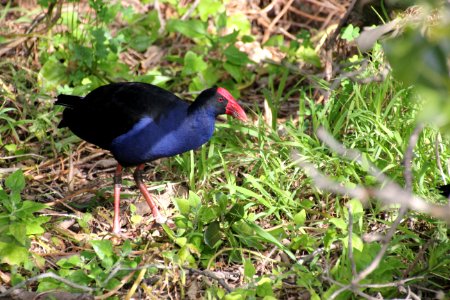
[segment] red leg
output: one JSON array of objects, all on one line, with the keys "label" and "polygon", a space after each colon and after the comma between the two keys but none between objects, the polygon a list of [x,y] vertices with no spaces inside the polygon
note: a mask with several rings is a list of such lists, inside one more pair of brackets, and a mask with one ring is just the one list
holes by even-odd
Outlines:
[{"label": "red leg", "polygon": [[156,204],[149,193],[148,193],[147,189],[145,185],[142,181],[142,171],[144,167],[144,164],[138,165],[133,175],[137,186],[138,186],[140,191],[144,197],[152,212],[152,214],[156,222],[161,224],[166,223],[167,219],[161,215],[161,214],[158,209]]},{"label": "red leg", "polygon": [[120,196],[122,180],[122,165],[118,164],[115,172],[114,179],[114,212],[113,227],[112,231],[116,234],[119,234],[121,229],[120,224]]}]

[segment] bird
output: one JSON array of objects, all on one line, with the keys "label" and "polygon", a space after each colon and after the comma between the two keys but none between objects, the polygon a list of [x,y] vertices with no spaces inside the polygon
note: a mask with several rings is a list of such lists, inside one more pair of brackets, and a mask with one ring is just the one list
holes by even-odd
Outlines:
[{"label": "bird", "polygon": [[65,107],[58,128],[68,127],[76,136],[103,149],[109,150],[118,163],[113,177],[114,185],[114,214],[112,228],[113,234],[120,234],[120,198],[123,168],[130,167],[136,167],[133,176],[136,184],[151,210],[155,222],[162,224],[166,223],[167,218],[162,215],[143,182],[142,175],[145,163],[161,158],[174,156],[200,147],[211,139],[215,128],[215,122],[217,115],[228,114],[244,122],[248,120],[246,113],[229,91],[224,88],[215,86],[202,91],[191,104],[183,100],[174,94],[160,87],[151,84],[138,82],[118,82],[101,86],[93,90],[83,97],[63,94],[58,95],[54,104]]}]

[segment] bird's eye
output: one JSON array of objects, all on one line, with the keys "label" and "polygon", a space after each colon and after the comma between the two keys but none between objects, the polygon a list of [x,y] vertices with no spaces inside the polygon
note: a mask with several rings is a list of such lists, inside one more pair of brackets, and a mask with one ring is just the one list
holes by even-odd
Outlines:
[{"label": "bird's eye", "polygon": [[223,102],[224,100],[224,98],[223,97],[219,97],[218,100],[219,102]]}]

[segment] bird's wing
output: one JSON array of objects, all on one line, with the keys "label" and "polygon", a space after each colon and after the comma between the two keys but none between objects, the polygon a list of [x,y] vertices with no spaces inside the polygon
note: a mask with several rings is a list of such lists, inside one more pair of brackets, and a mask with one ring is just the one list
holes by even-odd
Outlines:
[{"label": "bird's wing", "polygon": [[79,100],[80,104],[74,107],[68,107],[64,112],[63,119],[65,124],[78,136],[87,141],[109,150],[112,140],[132,129],[134,125],[140,121],[143,117],[150,117],[155,123],[169,111],[180,106],[187,106],[187,104],[175,95],[163,89],[153,85],[143,83],[131,82],[124,83],[115,83],[97,88],[82,99]]}]

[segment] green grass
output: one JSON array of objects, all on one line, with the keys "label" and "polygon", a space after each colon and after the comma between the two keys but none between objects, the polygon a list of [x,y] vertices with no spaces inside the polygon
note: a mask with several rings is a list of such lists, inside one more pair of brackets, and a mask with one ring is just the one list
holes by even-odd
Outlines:
[{"label": "green grass", "polygon": [[[30,61],[11,62],[7,60],[0,62],[0,96],[5,99],[0,106],[0,152],[2,156],[18,156],[14,159],[0,159],[0,170],[16,167],[24,169],[25,176],[16,173],[0,191],[0,233],[16,244],[22,256],[3,255],[0,270],[11,275],[11,287],[28,278],[51,271],[73,283],[92,288],[91,293],[101,295],[111,292],[118,299],[131,292],[135,283],[142,296],[165,298],[170,293],[185,297],[190,287],[196,283],[199,294],[208,299],[271,299],[303,294],[305,298],[326,299],[352,280],[352,263],[349,258],[349,205],[353,212],[352,250],[357,271],[363,270],[374,258],[382,246],[380,242],[363,242],[363,236],[384,235],[397,215],[396,209],[382,206],[375,198],[364,208],[358,200],[344,195],[335,195],[316,188],[312,181],[292,158],[294,150],[324,174],[345,186],[379,186],[374,177],[358,163],[344,159],[325,146],[316,135],[317,128],[323,127],[348,148],[356,149],[394,181],[404,186],[403,156],[420,112],[426,104],[418,101],[414,91],[389,77],[382,83],[359,84],[346,79],[332,92],[327,103],[315,103],[312,86],[326,86],[322,81],[311,85],[281,66],[269,66],[261,78],[265,88],[258,91],[257,99],[266,98],[273,118],[269,125],[264,120],[264,114],[256,106],[246,107],[254,123],[244,124],[230,118],[217,124],[214,138],[200,149],[151,164],[149,185],[153,194],[165,194],[169,181],[188,188],[190,194],[172,196],[173,207],[167,209],[176,225],[175,229],[150,227],[151,218],[141,216],[136,203],[137,193],[128,177],[124,179],[123,208],[127,216],[126,229],[134,235],[128,240],[117,242],[106,233],[111,220],[112,173],[101,175],[101,167],[89,164],[105,158],[101,156],[75,166],[75,191],[88,186],[93,189],[74,197],[67,187],[69,163],[65,160],[71,153],[75,162],[95,154],[95,149],[84,146],[68,131],[56,129],[61,111],[53,108],[51,97],[59,91],[84,92],[114,73],[114,66],[132,79],[133,73],[121,64],[114,64],[114,56],[128,46],[138,51],[150,41],[142,39],[147,27],[157,22],[156,17],[133,19],[134,13],[128,12],[128,22],[139,28],[134,31],[123,30],[124,37],[115,36],[111,41],[121,47],[103,49],[98,35],[89,35],[87,44],[97,42],[98,61],[89,67],[86,63],[78,74],[67,72],[72,51],[81,51],[67,48],[66,41],[78,42],[75,27],[64,36],[58,33],[57,43],[49,39],[41,40],[38,46],[41,62],[48,67],[37,72],[19,65],[31,65]],[[442,221],[411,211],[398,228],[379,267],[364,280],[362,284],[382,284],[413,277],[419,278],[406,284],[425,298],[434,297],[434,291],[448,291],[450,281],[448,226]],[[236,94],[241,86],[251,86],[242,93],[251,94],[254,75],[231,46],[240,37],[236,33],[223,38],[212,34],[202,38],[195,30],[174,23],[162,37],[156,34],[157,26],[152,28],[151,41],[189,39],[191,52],[188,68],[184,57],[171,53],[166,64],[137,77],[179,90],[194,91],[206,82],[201,77],[219,73],[210,80],[222,82]],[[438,130],[432,127],[425,127],[414,150],[413,171],[413,193],[433,202],[446,203],[434,188],[442,183],[437,166],[434,145]],[[11,209],[8,204],[27,200],[49,203],[65,196],[71,196],[66,205],[91,198],[95,204],[83,211],[75,205],[75,212],[66,206],[52,206],[46,211],[50,216],[36,216],[29,210],[13,220],[20,205]],[[230,296],[213,276],[207,280],[191,275],[189,268],[228,274],[237,272],[241,277]],[[40,291],[62,289],[73,292],[81,290],[53,278],[42,278],[29,288]],[[373,296],[379,293],[385,298],[406,297],[397,287],[366,287],[359,290]],[[374,76],[384,63],[381,49],[376,48],[364,76]],[[450,156],[449,142],[444,139],[440,155],[445,169]],[[23,233],[23,227],[34,215],[40,222],[33,231]],[[192,25],[203,31],[206,27],[194,13]],[[284,116],[281,109],[288,101],[297,107]],[[348,290],[339,295],[338,299],[359,298]],[[87,23],[83,30],[103,28],[109,35],[110,29]],[[75,219],[69,230],[60,227],[60,222]],[[215,22],[224,22],[219,8]],[[50,46],[58,46],[55,52],[44,53]],[[46,159],[30,157],[22,154],[38,154]],[[66,83],[70,81],[79,85],[75,90]],[[21,231],[10,224],[23,224]],[[64,70],[64,77],[52,76]],[[0,174],[5,179],[11,170]],[[13,264],[4,257],[16,259]],[[61,252],[70,254],[60,259]],[[196,71],[203,74],[191,78]],[[0,239],[0,249],[6,241]],[[28,180],[22,188],[22,179]]]}]

